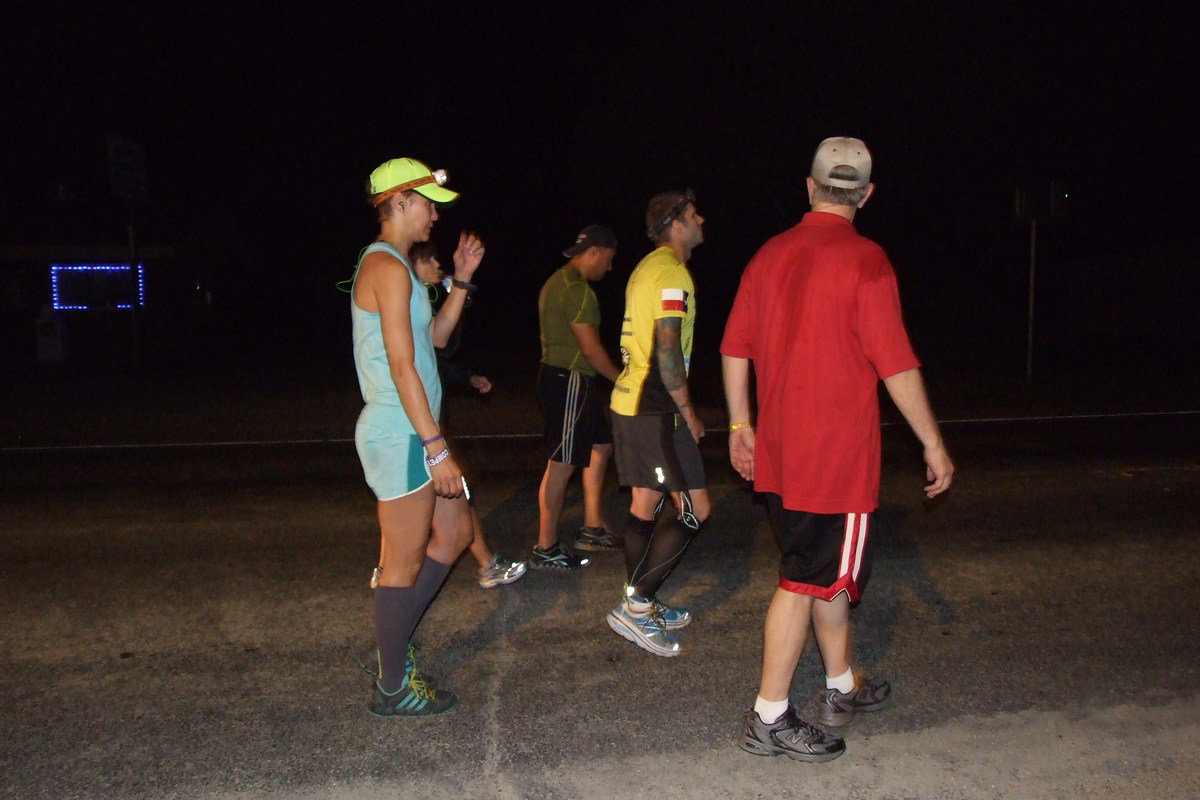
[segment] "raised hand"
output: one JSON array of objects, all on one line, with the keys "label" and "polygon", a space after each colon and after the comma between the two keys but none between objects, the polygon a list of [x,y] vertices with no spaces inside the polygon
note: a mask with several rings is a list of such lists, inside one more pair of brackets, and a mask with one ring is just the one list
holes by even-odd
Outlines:
[{"label": "raised hand", "polygon": [[454,268],[454,278],[461,281],[470,282],[483,257],[485,250],[482,240],[473,232],[463,231],[460,235],[458,246],[453,256]]}]

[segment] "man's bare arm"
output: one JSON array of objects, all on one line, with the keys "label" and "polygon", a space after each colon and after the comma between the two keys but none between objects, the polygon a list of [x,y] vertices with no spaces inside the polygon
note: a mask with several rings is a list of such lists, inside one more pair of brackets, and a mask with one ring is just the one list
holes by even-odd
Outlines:
[{"label": "man's bare arm", "polygon": [[620,371],[604,348],[600,340],[598,332],[595,326],[587,323],[571,323],[571,329],[580,348],[580,352],[585,360],[596,372],[609,381],[615,383]]},{"label": "man's bare arm", "polygon": [[924,458],[927,465],[927,477],[931,482],[925,489],[927,496],[931,498],[947,490],[951,484],[954,467],[940,435],[938,424],[930,406],[920,371],[914,368],[883,379],[885,386],[892,399],[924,447]]},{"label": "man's bare arm", "polygon": [[750,376],[750,360],[722,355],[723,379],[731,427],[736,424],[738,428],[729,432],[729,449],[731,464],[740,475],[747,480],[754,480],[755,430],[750,424],[750,400],[749,390]]}]

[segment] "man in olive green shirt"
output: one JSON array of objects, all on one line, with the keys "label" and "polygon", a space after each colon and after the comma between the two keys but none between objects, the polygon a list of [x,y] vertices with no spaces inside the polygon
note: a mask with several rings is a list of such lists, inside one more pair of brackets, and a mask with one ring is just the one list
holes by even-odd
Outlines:
[{"label": "man in olive green shirt", "polygon": [[599,280],[610,270],[618,241],[611,230],[601,225],[588,225],[562,254],[570,260],[546,281],[538,300],[542,350],[538,381],[538,396],[546,420],[545,437],[548,461],[539,491],[540,531],[529,564],[534,569],[576,570],[589,562],[559,542],[558,525],[567,484],[576,467],[583,467],[584,523],[576,539],[576,548],[583,550],[610,550],[620,548],[602,519],[601,494],[605,471],[612,452],[611,433],[605,413],[608,393],[597,386],[597,375],[611,382],[620,372],[601,344],[598,333],[600,314],[597,299],[588,282]]}]

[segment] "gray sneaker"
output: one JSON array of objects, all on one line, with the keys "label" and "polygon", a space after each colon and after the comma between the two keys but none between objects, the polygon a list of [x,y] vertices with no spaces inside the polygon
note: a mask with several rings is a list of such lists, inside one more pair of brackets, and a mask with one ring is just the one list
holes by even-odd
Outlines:
[{"label": "gray sneaker", "polygon": [[764,723],[753,708],[745,713],[738,746],[745,751],[759,756],[775,756],[784,754],[795,760],[807,762],[823,762],[835,759],[845,752],[845,743],[841,736],[828,733],[799,718],[790,704],[784,714],[774,723]]},{"label": "gray sneaker", "polygon": [[575,543],[575,549],[588,551],[617,550],[622,549],[622,545],[612,532],[602,526],[591,528],[585,526],[580,528]]},{"label": "gray sneaker", "polygon": [[852,722],[857,712],[874,712],[887,705],[891,696],[891,685],[882,678],[866,678],[855,673],[855,690],[846,694],[833,689],[826,689],[820,692],[816,699],[817,719],[823,725],[835,727],[843,726]]},{"label": "gray sneaker", "polygon": [[498,554],[494,554],[488,566],[478,569],[478,583],[483,588],[491,588],[498,585],[509,584],[521,578],[526,573],[526,563],[509,561]]},{"label": "gray sneaker", "polygon": [[621,603],[606,615],[609,626],[618,634],[645,650],[661,657],[672,657],[680,655],[680,646],[674,636],[667,631],[661,616],[653,609],[644,615],[638,615],[631,612],[625,603]]}]

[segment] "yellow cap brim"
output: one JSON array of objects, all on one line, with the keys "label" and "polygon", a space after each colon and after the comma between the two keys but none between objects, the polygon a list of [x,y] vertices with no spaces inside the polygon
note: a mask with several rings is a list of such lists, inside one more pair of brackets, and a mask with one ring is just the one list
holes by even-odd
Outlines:
[{"label": "yellow cap brim", "polygon": [[429,184],[415,188],[414,190],[436,203],[450,203],[458,199],[459,193],[434,184]]}]

